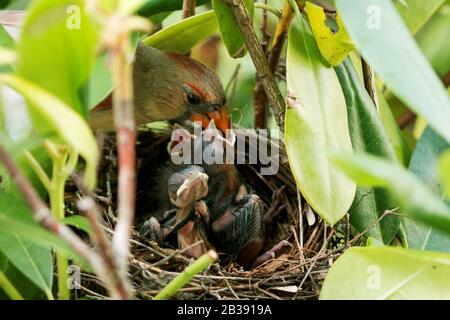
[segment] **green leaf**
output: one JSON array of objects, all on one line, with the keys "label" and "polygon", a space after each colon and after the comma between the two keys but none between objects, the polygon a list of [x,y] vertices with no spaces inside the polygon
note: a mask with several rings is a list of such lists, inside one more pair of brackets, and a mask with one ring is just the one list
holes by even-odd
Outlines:
[{"label": "green leaf", "polygon": [[60,100],[46,91],[25,80],[13,75],[8,74],[0,75],[0,82],[10,86],[24,96],[27,101],[29,106],[29,111],[35,128],[41,135],[56,135],[54,141],[66,143],[79,153],[86,160],[86,171],[85,182],[87,187],[91,189],[96,185],[96,169],[99,159],[99,155],[96,141],[89,127],[83,118]]},{"label": "green leaf", "polygon": [[[150,16],[164,12],[170,12],[182,9],[182,1],[178,0],[149,0],[138,10],[138,14],[144,16]],[[210,2],[210,0],[197,0],[195,5],[199,6]]]},{"label": "green leaf", "polygon": [[64,223],[67,225],[75,227],[91,235],[92,231],[92,230],[91,226],[86,218],[82,216],[78,215],[71,215],[73,216],[69,216],[64,219]]},{"label": "green leaf", "polygon": [[215,32],[218,28],[213,11],[209,11],[204,13],[193,16],[163,29],[146,38],[143,42],[147,45],[154,47],[161,50],[173,52],[184,53],[182,54],[189,52],[192,47]]},{"label": "green leaf", "polygon": [[430,191],[417,177],[410,173],[400,166],[384,160],[365,154],[352,155],[348,154],[336,154],[332,157],[335,162],[348,176],[356,181],[360,186],[370,186],[383,187],[389,189],[395,199],[400,206],[400,211],[410,215],[414,218],[422,222],[450,234],[450,208]]},{"label": "green leaf", "polygon": [[[13,49],[15,45],[14,41],[9,34],[1,24],[0,25],[0,49],[4,48]],[[12,67],[8,65],[0,65],[0,72],[8,72],[12,71]]]},{"label": "green leaf", "polygon": [[413,300],[420,299],[450,299],[450,255],[441,253],[421,252],[391,247],[352,247],[345,252],[334,264],[326,276],[319,298],[323,300],[332,299],[368,299],[372,300],[403,299]]},{"label": "green leaf", "polygon": [[98,41],[98,31],[85,11],[84,0],[43,0],[33,2],[29,9],[29,12],[24,22],[17,50],[19,58],[18,73],[25,78],[40,85],[57,96],[69,106],[84,116],[87,116],[87,105],[83,104],[82,91],[94,62],[96,49]]},{"label": "green leaf", "polygon": [[383,95],[380,92],[378,95],[379,107],[379,111],[383,124],[386,129],[387,133],[395,151],[398,162],[405,166],[408,166],[411,156],[411,151],[404,137],[388,104]]},{"label": "green leaf", "polygon": [[[20,271],[12,264],[8,262],[10,261],[0,252],[0,269],[25,299],[45,299],[46,297],[42,290],[40,289]],[[8,299],[8,298],[0,289],[0,300]]]},{"label": "green leaf", "polygon": [[450,41],[440,41],[440,39],[450,39],[450,2],[449,4],[444,5],[416,35],[416,40],[422,51],[438,74],[441,77],[445,76],[450,69],[450,56],[446,53],[450,52]]},{"label": "green leaf", "polygon": [[364,57],[395,94],[414,111],[423,116],[432,127],[448,141],[450,141],[450,107],[449,98],[440,80],[420,51],[390,0],[368,0],[354,1],[336,0],[338,10],[349,33]]},{"label": "green leaf", "polygon": [[[20,213],[15,212],[8,209],[8,205],[11,198],[18,196],[2,193],[2,198],[8,198],[8,203],[3,204],[5,205],[0,207],[0,235],[3,236],[11,235],[9,236],[19,237],[25,241],[28,241],[42,248],[49,249],[53,249],[73,259],[82,265],[87,266],[85,261],[74,252],[66,243],[30,219],[31,215],[28,208],[23,209]],[[21,198],[19,202],[24,202]]]},{"label": "green leaf", "polygon": [[419,1],[408,1],[406,6],[396,2],[396,7],[408,28],[414,34],[422,27],[439,8],[446,0],[435,0]]},{"label": "green leaf", "polygon": [[[28,239],[21,237],[13,232],[12,234],[6,234],[0,231],[0,251],[9,261],[12,264],[37,286],[48,295],[51,295],[52,282],[53,278],[53,263],[51,251],[47,248],[43,248]],[[0,193],[0,215],[13,216],[18,219],[31,223],[31,216],[28,209],[20,198],[10,195],[4,193]]]},{"label": "green leaf", "polygon": [[[409,169],[414,174],[438,197],[442,197],[442,192],[437,173],[437,160],[444,150],[450,147],[449,144],[429,127],[427,127],[418,141],[412,157]],[[432,227],[410,218],[403,218],[403,225],[405,236],[410,249],[450,252],[450,235],[447,234]]]},{"label": "green leaf", "polygon": [[31,0],[16,0],[12,1],[9,1],[10,3],[6,9],[11,10],[21,10],[26,9]]},{"label": "green leaf", "polygon": [[286,110],[285,131],[286,148],[291,168],[300,190],[302,194],[314,210],[330,225],[334,224],[345,215],[350,207],[355,195],[356,185],[348,179],[329,162],[328,156],[331,152],[340,150],[351,151],[352,147],[348,127],[345,100],[336,75],[333,69],[325,66],[315,41],[304,18],[298,12],[289,32],[287,62],[288,105]]},{"label": "green leaf", "polygon": [[[241,32],[233,13],[229,5],[221,0],[212,0],[212,4],[217,23],[224,43],[227,49],[230,56],[234,58],[240,58],[244,56],[247,52],[244,41],[244,37]],[[244,4],[252,20],[253,19],[254,11],[254,0],[244,0]]]},{"label": "green leaf", "polygon": [[[340,66],[336,67],[336,72],[340,82],[346,100],[349,128],[354,152],[365,152],[391,161],[396,163],[396,156],[385,129],[384,128],[375,106],[360,80],[352,63],[348,57]],[[380,223],[377,222],[386,210],[392,210],[395,206],[388,192],[384,189],[376,188],[358,187],[351,207],[349,211],[351,224],[360,232],[368,230],[365,236],[370,236],[389,244],[396,234],[401,220],[395,216],[388,216],[381,220]]]},{"label": "green leaf", "polygon": [[343,24],[339,15],[337,15],[336,22],[338,27],[338,31],[334,33],[326,24],[326,20],[327,18],[322,7],[315,5],[308,1],[306,1],[306,8],[311,28],[317,42],[320,51],[322,55],[327,61],[327,62],[333,66],[338,66],[354,48],[354,46]]},{"label": "green leaf", "polygon": [[[440,178],[443,188],[443,192],[446,198],[450,200],[450,149],[440,156],[438,163],[438,170]],[[447,147],[450,148],[450,146]]]},{"label": "green leaf", "polygon": [[[96,58],[92,69],[89,77],[88,86],[88,99],[87,103],[89,110],[93,109],[96,106],[101,102],[112,92],[113,88],[113,81],[112,76],[108,62],[108,58],[106,52]],[[132,48],[136,49],[139,38],[139,33],[132,33],[131,42]]]},{"label": "green leaf", "polygon": [[91,109],[95,107],[99,103],[105,99],[113,90],[113,84],[112,77],[111,73],[107,64],[107,55],[102,55],[97,58],[95,62],[90,76],[89,83],[88,107]]}]

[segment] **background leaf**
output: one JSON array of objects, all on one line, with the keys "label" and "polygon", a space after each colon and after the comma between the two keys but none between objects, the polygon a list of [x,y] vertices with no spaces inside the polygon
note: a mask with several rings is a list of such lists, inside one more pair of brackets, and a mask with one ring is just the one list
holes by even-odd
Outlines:
[{"label": "background leaf", "polygon": [[43,0],[34,1],[30,7],[22,29],[22,35],[17,47],[19,58],[18,73],[25,78],[40,85],[57,96],[69,106],[84,116],[88,113],[87,104],[83,97],[83,91],[95,58],[95,52],[98,41],[98,31],[84,10],[84,1],[78,0]]},{"label": "background leaf", "polygon": [[448,280],[450,276],[450,255],[441,253],[420,252],[391,247],[368,247],[364,248],[352,247],[345,252],[334,264],[328,273],[321,290],[320,299],[368,299],[375,300],[400,299],[404,300],[425,299],[450,299],[450,284]]},{"label": "background leaf", "polygon": [[[138,11],[139,14],[145,16],[152,16],[164,12],[171,12],[177,10],[182,10],[182,1],[178,0],[151,0],[145,3]],[[210,2],[210,0],[196,0],[196,5],[199,6]]]},{"label": "background leaf", "polygon": [[[29,240],[21,237],[17,234],[6,234],[0,231],[0,253],[32,282],[49,296],[51,296],[51,292],[53,276],[53,263],[51,250],[44,248]],[[17,219],[31,223],[31,216],[28,209],[21,198],[3,193],[0,193],[0,215],[13,216]]]},{"label": "background leaf", "polygon": [[397,123],[395,118],[392,113],[390,107],[382,94],[378,90],[379,113],[392,145],[395,151],[398,162],[404,166],[408,166],[410,161],[411,155],[411,150],[408,145],[402,132]]},{"label": "background leaf", "polygon": [[335,0],[338,10],[349,33],[364,57],[397,96],[413,110],[424,117],[432,127],[448,141],[450,141],[450,105],[448,95],[442,84],[420,51],[390,0],[367,0],[355,1]]},{"label": "background leaf", "polygon": [[442,187],[444,195],[446,199],[450,199],[450,149],[449,149],[441,155],[438,162],[438,171],[440,179],[442,183]]},{"label": "background leaf", "polygon": [[92,229],[88,221],[84,216],[77,215],[73,215],[71,216],[65,217],[64,222],[67,225],[72,226],[89,234],[91,234],[92,230]]},{"label": "background leaf", "polygon": [[189,52],[192,47],[212,34],[216,31],[218,27],[214,15],[213,11],[207,11],[209,12],[202,13],[183,20],[177,23],[167,27],[143,40],[145,44],[161,50],[173,52],[184,53],[182,54]]},{"label": "background leaf", "polygon": [[398,2],[395,3],[397,9],[403,19],[405,23],[414,35],[428,20],[445,1],[446,0],[428,0],[426,1],[408,1],[406,6]]},{"label": "background leaf", "polygon": [[[422,51],[439,76],[443,77],[450,71],[450,55],[446,54],[450,51],[450,41],[441,41],[441,39],[450,39],[450,2],[448,2],[440,8],[425,25],[420,29],[415,38]],[[415,2],[421,3],[419,0]]]},{"label": "background leaf", "polygon": [[90,129],[87,124],[81,116],[70,108],[63,102],[51,94],[29,82],[16,76],[6,75],[0,75],[0,82],[6,84],[22,94],[29,104],[29,110],[35,128],[40,134],[49,136],[57,134],[53,138],[58,142],[63,142],[68,144],[78,152],[86,160],[86,171],[85,182],[88,188],[93,188],[96,183],[96,169],[99,159],[99,155],[96,141]]},{"label": "background leaf", "polygon": [[[350,59],[348,57],[340,66],[336,67],[336,72],[340,82],[346,100],[349,128],[354,152],[365,152],[396,163],[396,156],[375,106],[360,80]],[[392,200],[389,193],[385,189],[366,187],[357,187],[355,197],[349,211],[351,224],[360,232],[368,230],[365,236],[370,236],[389,244],[396,234],[401,220],[395,216],[387,216],[378,223],[378,221],[385,211],[394,209],[395,205]]]},{"label": "background leaf", "polygon": [[[212,4],[216,20],[224,43],[227,49],[230,56],[234,58],[240,58],[244,56],[247,52],[245,47],[244,38],[236,21],[233,13],[229,5],[221,0],[212,0]],[[244,4],[248,11],[251,18],[253,19],[254,11],[254,0],[244,0]]]},{"label": "background leaf", "polygon": [[[442,191],[437,173],[437,160],[444,150],[450,147],[447,142],[429,127],[427,127],[420,138],[417,144],[411,159],[409,170],[417,176],[437,197],[442,197]],[[408,246],[410,249],[450,252],[450,235],[413,219],[409,218],[404,218],[402,223]]]},{"label": "background leaf", "polygon": [[450,234],[450,208],[430,191],[417,177],[410,173],[400,166],[370,155],[364,154],[353,155],[347,154],[334,154],[333,159],[338,166],[350,177],[356,181],[358,185],[382,187],[389,189],[396,201],[400,206],[400,212],[411,215],[414,218],[428,225]]},{"label": "background leaf", "polygon": [[346,214],[354,198],[356,185],[329,163],[328,155],[335,150],[352,150],[350,138],[344,97],[336,75],[333,69],[325,66],[315,41],[304,18],[297,13],[289,32],[287,62],[288,106],[286,110],[285,131],[285,137],[287,153],[292,171],[302,194],[314,210],[328,223],[332,225]]}]

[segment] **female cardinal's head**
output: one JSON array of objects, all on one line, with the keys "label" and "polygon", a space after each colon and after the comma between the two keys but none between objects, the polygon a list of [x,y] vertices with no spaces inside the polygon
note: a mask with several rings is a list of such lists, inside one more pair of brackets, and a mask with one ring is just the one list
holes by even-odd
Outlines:
[{"label": "female cardinal's head", "polygon": [[139,43],[136,51],[136,55],[133,69],[135,105],[137,109],[136,118],[143,117],[146,122],[161,120],[182,120],[191,119],[195,121],[202,121],[205,128],[212,118],[221,130],[226,130],[229,126],[225,104],[226,100],[222,84],[219,78],[215,73],[199,62],[183,55],[172,53],[166,53]]}]

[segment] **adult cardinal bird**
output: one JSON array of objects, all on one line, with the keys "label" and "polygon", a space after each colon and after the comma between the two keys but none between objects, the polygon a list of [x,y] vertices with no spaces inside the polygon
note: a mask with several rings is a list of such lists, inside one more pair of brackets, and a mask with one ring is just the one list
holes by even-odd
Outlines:
[{"label": "adult cardinal bird", "polygon": [[[171,120],[180,121],[188,119],[201,122],[205,128],[213,118],[218,128],[224,132],[229,128],[228,114],[225,107],[225,94],[220,80],[215,73],[202,64],[188,57],[173,53],[166,53],[139,42],[137,48],[133,68],[134,99],[136,124],[139,125],[155,121]],[[89,122],[92,128],[97,131],[114,131],[111,97],[110,95],[90,112]],[[0,24],[17,40],[26,12],[19,10],[2,10],[0,14]]]},{"label": "adult cardinal bird", "polygon": [[[137,125],[158,121],[168,120],[181,121],[189,119],[202,122],[205,128],[211,119],[215,120],[217,127],[224,132],[229,128],[229,124],[225,104],[226,100],[222,84],[219,78],[215,73],[199,62],[183,55],[163,52],[157,49],[147,46],[140,42],[137,47],[133,67],[133,79],[135,114],[135,120]],[[110,131],[114,129],[113,116],[110,96],[90,112],[89,123],[93,129],[103,131]]]}]

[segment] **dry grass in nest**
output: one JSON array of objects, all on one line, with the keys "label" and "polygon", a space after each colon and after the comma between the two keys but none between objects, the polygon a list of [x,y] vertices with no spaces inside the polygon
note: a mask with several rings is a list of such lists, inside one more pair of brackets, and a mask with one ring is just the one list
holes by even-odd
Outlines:
[{"label": "dry grass in nest", "polygon": [[[260,176],[258,165],[238,165],[238,169],[245,182],[249,184],[260,197],[268,209],[272,201],[272,195],[278,190],[282,189],[280,203],[283,208],[267,231],[268,236],[267,249],[282,240],[287,240],[292,246],[278,257],[265,263],[250,271],[246,271],[234,263],[222,266],[217,263],[196,277],[177,293],[175,299],[318,299],[323,280],[332,262],[349,244],[347,223],[340,227],[345,231],[337,236],[335,229],[329,228],[324,221],[316,216],[317,221],[312,225],[307,224],[305,213],[309,208],[300,197],[288,163],[284,147],[281,144],[279,174],[271,176]],[[138,140],[137,149],[139,183],[137,193],[137,224],[133,233],[130,275],[138,299],[151,299],[192,261],[179,250],[171,248],[161,248],[155,243],[139,237],[137,231],[143,215],[151,213],[152,204],[151,197],[159,196],[151,193],[151,179],[158,167],[167,160],[167,144],[170,138],[170,132],[166,130],[154,130],[141,133]],[[100,171],[99,193],[98,198],[103,205],[107,229],[113,230],[115,218],[117,173],[114,136],[109,136],[104,139],[103,148],[103,161]],[[92,297],[101,297],[104,292],[98,285],[98,281],[90,275],[83,284],[84,293]]]}]

